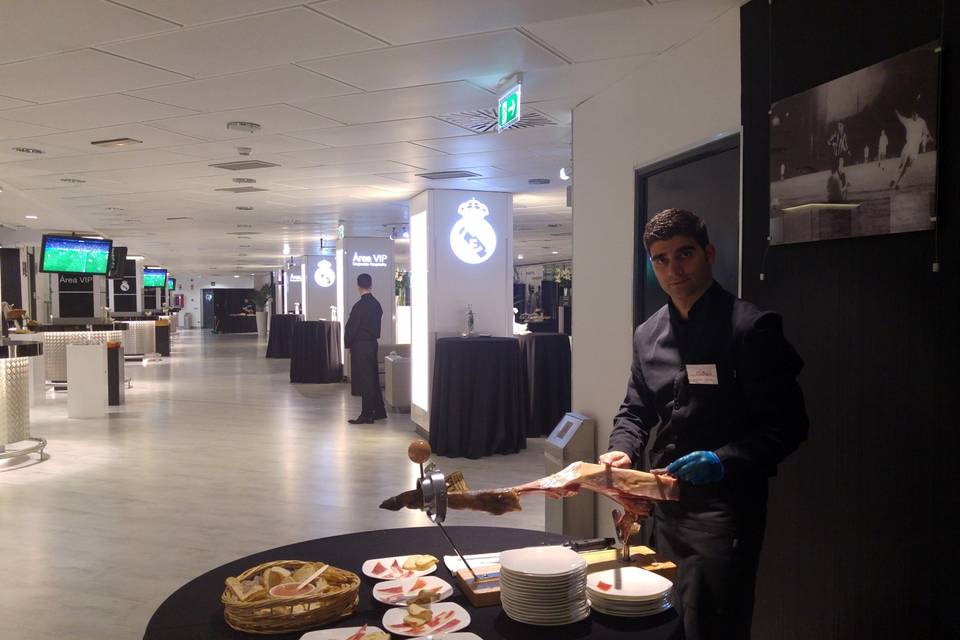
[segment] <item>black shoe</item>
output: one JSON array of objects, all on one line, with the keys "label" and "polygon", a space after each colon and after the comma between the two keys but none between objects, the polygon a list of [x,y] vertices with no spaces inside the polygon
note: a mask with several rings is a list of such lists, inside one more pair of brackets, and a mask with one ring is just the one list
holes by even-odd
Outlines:
[{"label": "black shoe", "polygon": [[387,419],[388,415],[385,411],[373,415],[373,420],[378,420]]},{"label": "black shoe", "polygon": [[375,419],[368,417],[361,415],[354,419],[348,419],[348,423],[353,424],[373,424]]}]

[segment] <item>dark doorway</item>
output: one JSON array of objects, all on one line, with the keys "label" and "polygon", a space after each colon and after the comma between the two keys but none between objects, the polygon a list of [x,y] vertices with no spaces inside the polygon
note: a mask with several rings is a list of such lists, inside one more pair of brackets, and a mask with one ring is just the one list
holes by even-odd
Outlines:
[{"label": "dark doorway", "polygon": [[203,289],[202,320],[202,329],[212,329],[214,326],[215,313],[214,304],[214,290],[210,289]]},{"label": "dark doorway", "polygon": [[636,170],[636,227],[635,254],[634,327],[640,324],[666,303],[667,298],[659,286],[647,258],[642,238],[645,225],[652,216],[667,208],[683,208],[694,212],[704,220],[707,226],[711,243],[717,247],[717,259],[714,268],[714,278],[725,288],[736,295],[739,291],[740,237],[740,135],[734,134],[725,138],[656,164]]}]

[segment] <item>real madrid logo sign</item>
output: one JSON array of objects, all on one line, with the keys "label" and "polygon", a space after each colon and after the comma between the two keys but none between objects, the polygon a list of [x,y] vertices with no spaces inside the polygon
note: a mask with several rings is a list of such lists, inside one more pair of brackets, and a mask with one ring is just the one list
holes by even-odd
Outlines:
[{"label": "real madrid logo sign", "polygon": [[462,261],[469,264],[481,264],[490,258],[496,250],[497,238],[495,230],[485,218],[489,215],[489,208],[474,197],[458,206],[458,214],[462,217],[454,225],[450,234],[450,245],[455,255]]},{"label": "real madrid logo sign", "polygon": [[318,264],[313,276],[315,283],[319,286],[325,288],[333,285],[336,279],[336,275],[331,262],[327,260],[321,260]]}]

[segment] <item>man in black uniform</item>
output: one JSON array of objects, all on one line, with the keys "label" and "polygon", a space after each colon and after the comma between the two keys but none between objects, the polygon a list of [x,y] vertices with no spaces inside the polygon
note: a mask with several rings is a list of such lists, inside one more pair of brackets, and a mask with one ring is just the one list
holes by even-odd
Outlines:
[{"label": "man in black uniform", "polygon": [[804,363],[783,336],[781,318],[733,296],[712,279],[712,266],[716,253],[701,219],[689,211],[668,208],[651,219],[645,228],[644,243],[658,281],[670,300],[635,331],[629,387],[601,461],[612,466],[660,469],[682,480],[680,502],[655,504],[653,524],[655,549],[678,564],[677,587],[687,640],[750,639],[755,580],[766,521],[767,479],[776,473],[777,465],[806,439],[808,424],[802,393],[795,379]]},{"label": "man in black uniform", "polygon": [[352,424],[371,424],[377,419],[387,418],[379,383],[378,360],[378,341],[381,330],[382,307],[371,292],[373,278],[364,272],[357,277],[357,284],[361,297],[353,306],[346,324],[344,338],[345,345],[351,352],[351,374],[356,380],[361,393],[362,401],[361,414],[356,418],[347,421]]}]

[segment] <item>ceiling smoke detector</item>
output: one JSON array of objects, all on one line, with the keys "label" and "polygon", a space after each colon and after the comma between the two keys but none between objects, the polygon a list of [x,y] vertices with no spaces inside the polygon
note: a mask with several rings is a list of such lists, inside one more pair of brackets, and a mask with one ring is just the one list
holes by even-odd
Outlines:
[{"label": "ceiling smoke detector", "polygon": [[241,121],[231,121],[226,124],[226,129],[233,131],[237,131],[251,134],[255,133],[261,129],[261,125],[257,123]]},{"label": "ceiling smoke detector", "polygon": [[142,140],[124,137],[124,138],[109,139],[105,140],[91,141],[91,145],[92,145],[104,148],[119,148],[138,144],[142,144]]},{"label": "ceiling smoke detector", "polygon": [[241,146],[236,148],[238,152],[240,156],[250,156],[252,152],[252,148],[250,147]]}]

